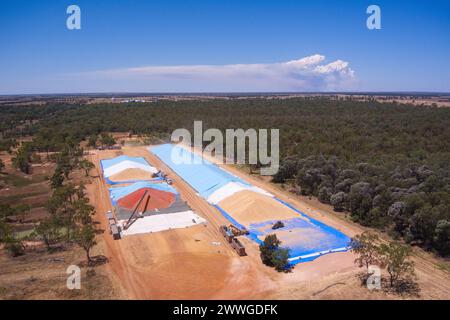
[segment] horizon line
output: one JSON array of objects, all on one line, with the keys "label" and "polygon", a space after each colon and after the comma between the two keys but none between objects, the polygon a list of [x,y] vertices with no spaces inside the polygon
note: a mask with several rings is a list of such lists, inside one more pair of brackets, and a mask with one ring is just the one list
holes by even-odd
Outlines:
[{"label": "horizon line", "polygon": [[74,92],[52,93],[24,93],[4,94],[0,94],[0,97],[43,96],[96,96],[129,95],[134,96],[141,95],[158,96],[181,95],[187,96],[206,95],[221,95],[225,96],[248,95],[310,95],[318,94],[323,95],[336,95],[340,94],[351,95],[392,95],[399,94],[404,95],[408,94],[415,95],[450,95],[450,92],[440,91],[409,91],[401,90],[397,91],[393,90],[394,91],[228,91],[220,92],[222,91],[185,92],[181,91],[149,92],[130,91],[130,92],[125,91],[121,92],[108,91],[102,92]]}]

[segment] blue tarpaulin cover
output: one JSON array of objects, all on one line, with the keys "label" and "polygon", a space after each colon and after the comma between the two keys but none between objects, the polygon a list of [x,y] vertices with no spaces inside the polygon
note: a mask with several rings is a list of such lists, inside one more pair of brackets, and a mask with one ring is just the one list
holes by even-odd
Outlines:
[{"label": "blue tarpaulin cover", "polygon": [[[200,156],[178,146],[170,144],[164,144],[149,148],[151,151],[174,171],[184,180],[190,185],[205,199],[215,191],[230,182],[239,182],[246,185],[250,185],[248,183],[238,177],[223,170],[214,164],[204,159]],[[182,162],[179,160],[185,160]]]},{"label": "blue tarpaulin cover", "polygon": [[250,237],[256,242],[261,243],[265,237],[270,234],[276,234],[278,239],[281,240],[282,244],[290,249],[290,257],[303,257],[301,262],[312,260],[325,253],[347,250],[351,239],[341,232],[323,223],[312,218],[283,201],[279,199],[275,198],[278,201],[289,207],[302,217],[283,220],[284,227],[274,230],[271,228],[278,220],[267,221],[260,223],[251,224],[249,229]]},{"label": "blue tarpaulin cover", "polygon": [[[282,220],[284,227],[275,230],[271,227],[279,220],[273,220],[252,224],[247,228],[235,219],[218,205],[214,206],[236,227],[250,231],[248,237],[258,243],[262,243],[265,236],[269,234],[275,234],[282,241],[282,245],[290,248],[290,263],[295,264],[301,262],[310,261],[322,255],[334,252],[349,250],[350,238],[341,232],[325,224],[310,217],[289,204],[275,197],[273,201],[278,201],[292,210],[299,214],[299,218],[294,218]],[[149,149],[193,188],[205,199],[215,191],[230,182],[239,182],[249,186],[252,185],[237,177],[225,171],[214,164],[183,148],[172,144],[163,144]]]}]

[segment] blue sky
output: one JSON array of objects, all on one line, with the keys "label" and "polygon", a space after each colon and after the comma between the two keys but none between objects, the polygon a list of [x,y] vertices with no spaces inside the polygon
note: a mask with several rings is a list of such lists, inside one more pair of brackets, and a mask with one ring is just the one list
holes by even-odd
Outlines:
[{"label": "blue sky", "polygon": [[[80,0],[29,0],[2,0],[0,8],[0,94],[95,92],[190,92],[231,91],[419,91],[450,92],[450,1],[304,1],[224,0],[198,1]],[[381,7],[382,30],[368,30],[366,26],[366,9],[372,3]],[[67,30],[66,25],[66,7],[76,3],[81,9],[81,30]]]}]

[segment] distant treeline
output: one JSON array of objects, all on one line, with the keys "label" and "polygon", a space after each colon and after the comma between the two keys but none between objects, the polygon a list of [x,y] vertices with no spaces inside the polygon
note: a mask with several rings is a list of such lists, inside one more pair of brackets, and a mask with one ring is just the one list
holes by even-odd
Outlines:
[{"label": "distant treeline", "polygon": [[420,106],[388,104],[373,102],[338,101],[325,98],[300,98],[283,100],[253,99],[235,100],[162,102],[131,104],[18,106],[2,106],[0,114],[1,122],[2,146],[14,145],[11,141],[19,137],[33,135],[33,150],[50,151],[61,150],[65,144],[76,145],[82,140],[106,132],[130,132],[134,134],[149,134],[167,139],[175,128],[192,128],[194,120],[202,120],[205,128],[256,128],[280,128],[281,169],[273,178],[275,182],[293,184],[302,194],[317,196],[322,202],[332,204],[337,211],[348,211],[353,219],[364,225],[384,229],[412,244],[416,244],[444,255],[450,255],[450,108],[440,108]]}]

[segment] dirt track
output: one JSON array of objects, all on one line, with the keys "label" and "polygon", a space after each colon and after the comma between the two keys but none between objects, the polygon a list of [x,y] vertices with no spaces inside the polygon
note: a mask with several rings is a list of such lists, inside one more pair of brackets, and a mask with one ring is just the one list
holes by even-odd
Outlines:
[{"label": "dirt track", "polygon": [[[294,299],[365,299],[398,298],[397,296],[387,296],[383,293],[371,292],[361,286],[355,276],[359,270],[353,264],[354,256],[350,253],[338,253],[324,256],[314,261],[297,265],[291,274],[279,274],[261,264],[257,245],[244,238],[248,257],[240,257],[227,245],[218,230],[218,225],[227,224],[226,219],[203,199],[196,195],[195,191],[176,175],[156,157],[148,152],[145,147],[127,147],[120,151],[94,151],[89,157],[99,171],[99,159],[113,157],[123,153],[132,156],[141,156],[147,159],[151,165],[166,172],[174,181],[174,186],[197,214],[209,221],[206,225],[142,235],[130,236],[115,242],[106,231],[99,241],[104,254],[110,258],[109,269],[114,282],[122,288],[124,296],[134,299],[260,299],[271,298]],[[323,205],[304,202],[262,179],[247,175],[237,168],[227,166],[227,170],[274,194],[315,218],[320,220],[351,236],[364,230],[358,225],[345,221],[329,211]],[[416,269],[422,289],[422,298],[450,298],[450,276],[445,272],[437,269],[433,263],[421,258],[417,258]],[[98,178],[87,187],[89,195],[97,210],[97,217],[101,224],[102,229],[106,230],[106,219],[103,213],[111,207],[106,186],[98,171]]]}]

